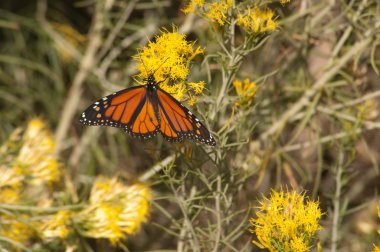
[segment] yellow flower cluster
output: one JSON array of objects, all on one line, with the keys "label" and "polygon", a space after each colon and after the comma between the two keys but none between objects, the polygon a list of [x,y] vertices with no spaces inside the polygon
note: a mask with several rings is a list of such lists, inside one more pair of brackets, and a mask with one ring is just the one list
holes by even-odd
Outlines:
[{"label": "yellow flower cluster", "polygon": [[362,104],[357,107],[358,111],[358,118],[366,120],[373,120],[377,117],[379,113],[378,111],[379,103],[376,101],[378,100],[370,99],[368,100],[367,100]]},{"label": "yellow flower cluster", "polygon": [[195,13],[206,18],[207,19],[212,23],[219,24],[217,25],[223,26],[225,25],[228,19],[228,11],[232,8],[233,2],[232,0],[220,0],[214,1],[211,3],[205,4],[205,0],[199,1],[201,0],[191,0],[189,4],[184,8],[181,10],[185,13],[191,13],[189,12]]},{"label": "yellow flower cluster", "polygon": [[221,1],[212,3],[209,5],[209,9],[206,13],[205,11],[205,15],[211,22],[215,23],[217,23],[221,26],[224,26],[225,22],[226,23],[228,16],[228,11],[232,6],[232,1],[227,1]]},{"label": "yellow flower cluster", "polygon": [[70,225],[71,225],[70,219],[71,215],[70,211],[66,210],[61,210],[52,216],[39,227],[41,231],[41,236],[48,239],[51,238],[56,238],[65,239],[69,234],[71,229]]},{"label": "yellow flower cluster", "polygon": [[54,155],[55,145],[52,137],[45,124],[39,119],[32,119],[29,123],[23,138],[23,144],[13,166],[15,173],[23,178],[25,178],[28,183],[38,185],[46,183],[58,181],[60,174],[60,166]]},{"label": "yellow flower cluster", "polygon": [[171,32],[164,30],[161,35],[156,37],[154,42],[150,41],[148,45],[141,50],[134,58],[138,63],[138,68],[140,72],[136,77],[140,79],[146,79],[151,74],[153,74],[157,82],[163,81],[159,86],[177,99],[182,99],[187,92],[190,99],[197,99],[204,89],[204,81],[187,83],[186,81],[189,73],[189,67],[192,59],[196,56],[203,53],[203,49],[199,47],[194,48],[194,43],[188,42],[185,35],[178,33],[173,27],[173,32]]},{"label": "yellow flower cluster", "polygon": [[184,8],[181,10],[185,13],[195,13],[197,8],[202,8],[204,6],[205,2],[205,0],[191,0],[189,4]]},{"label": "yellow flower cluster", "polygon": [[252,242],[261,248],[266,248],[273,252],[282,251],[304,252],[309,251],[313,244],[315,232],[322,229],[318,222],[322,214],[319,207],[319,203],[305,199],[304,194],[299,194],[295,192],[272,191],[269,199],[264,196],[259,205],[256,219],[252,218],[250,222],[253,227],[250,231],[256,234],[258,241]]},{"label": "yellow flower cluster", "polygon": [[[27,194],[31,192],[38,192],[44,185],[49,184],[58,180],[60,175],[60,166],[54,155],[54,143],[50,132],[44,122],[39,119],[32,119],[21,137],[21,130],[17,129],[11,136],[9,141],[0,148],[0,151],[6,161],[0,165],[0,203],[13,205],[22,204],[23,199],[27,198],[28,202],[36,202],[41,199],[30,198]],[[26,243],[35,232],[32,223],[27,215],[19,215],[8,213],[2,213],[0,216],[1,227],[0,225],[0,235],[21,243]]]},{"label": "yellow flower cluster", "polygon": [[[114,244],[128,235],[135,233],[141,224],[146,221],[151,197],[149,188],[142,184],[134,184],[127,186],[116,179],[110,179],[102,177],[97,178],[92,188],[89,200],[84,206],[76,210],[72,209],[60,210],[50,215],[43,214],[46,209],[54,205],[53,199],[47,185],[60,179],[62,174],[58,170],[60,165],[54,156],[54,143],[51,135],[44,122],[38,119],[33,119],[29,123],[27,128],[22,135],[22,130],[18,129],[11,135],[10,140],[0,147],[0,154],[2,158],[0,168],[0,204],[22,205],[27,208],[25,202],[41,208],[41,212],[36,212],[25,214],[20,214],[9,211],[1,211],[0,216],[0,236],[4,237],[17,244],[28,245],[32,237],[39,237],[48,241],[52,240],[61,241],[70,240],[69,235],[74,233],[74,229],[84,236],[94,238],[107,238]],[[67,251],[74,249],[71,245],[64,242]],[[13,251],[11,244],[8,248]]]},{"label": "yellow flower cluster", "polygon": [[150,190],[144,184],[135,184],[127,186],[115,179],[111,179],[99,177],[94,184],[91,192],[89,206],[78,213],[75,219],[76,225],[80,233],[86,237],[99,238],[106,238],[110,240],[112,244],[115,244],[127,235],[135,233],[141,223],[145,222],[148,214],[149,201],[151,198]]},{"label": "yellow flower cluster", "polygon": [[[221,27],[231,23],[230,20],[236,20],[236,25],[241,26],[248,34],[258,33],[262,33],[276,30],[277,24],[274,18],[274,12],[270,9],[263,10],[258,7],[245,4],[241,4],[234,7],[232,0],[223,0],[211,1],[208,3],[203,0],[191,0],[187,6],[181,10],[185,13],[194,13],[208,20],[213,24],[217,24]],[[285,4],[291,1],[289,0],[280,0],[280,4]]]},{"label": "yellow flower cluster", "polygon": [[[380,248],[374,244],[373,243],[374,249],[373,248],[372,252],[380,252]],[[380,217],[380,207],[377,208],[378,212],[378,217]],[[376,231],[380,234],[380,230]]]},{"label": "yellow flower cluster", "polygon": [[[23,244],[27,244],[29,239],[34,235],[34,231],[31,225],[31,223],[28,223],[28,216],[26,215],[20,215],[2,214],[0,217],[0,235],[1,237],[5,237],[11,240],[16,241]],[[6,251],[8,250],[3,250]]]},{"label": "yellow flower cluster", "polygon": [[233,81],[233,85],[235,88],[237,95],[239,96],[238,101],[235,102],[235,106],[240,107],[246,107],[250,105],[256,93],[256,85],[253,81],[252,83],[247,77],[243,82],[239,80],[235,80]]},{"label": "yellow flower cluster", "polygon": [[265,10],[261,10],[258,8],[254,8],[253,10],[249,9],[243,13],[244,14],[239,13],[237,19],[237,25],[242,27],[248,32],[258,33],[270,31],[274,31],[277,27],[277,23],[273,20],[274,14],[274,13],[271,9]]},{"label": "yellow flower cluster", "polygon": [[[55,23],[51,23],[51,24],[55,30],[56,29],[66,41],[70,46],[76,49],[80,48],[87,40],[85,36],[81,34],[72,27],[68,25],[54,22]],[[55,43],[54,46],[59,55],[64,63],[66,63],[70,62],[73,57],[69,50],[65,47],[59,43]]]}]

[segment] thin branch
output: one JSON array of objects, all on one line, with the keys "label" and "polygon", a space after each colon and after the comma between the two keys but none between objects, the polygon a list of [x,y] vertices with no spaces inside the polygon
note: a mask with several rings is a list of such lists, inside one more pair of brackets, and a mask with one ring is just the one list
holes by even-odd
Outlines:
[{"label": "thin branch", "polygon": [[[332,110],[337,110],[349,107],[354,106],[358,104],[362,103],[380,96],[380,91],[375,91],[368,94],[364,95],[359,98],[349,101],[349,102],[332,105],[330,106]],[[288,121],[292,122],[296,121],[305,117],[305,112],[301,112],[299,113],[298,113],[292,118]]]},{"label": "thin branch", "polygon": [[89,41],[84,55],[80,63],[79,69],[74,79],[71,87],[69,91],[67,99],[62,108],[61,119],[57,128],[55,136],[56,148],[56,152],[59,153],[62,149],[62,145],[72,121],[79,104],[82,93],[81,89],[82,85],[86,79],[90,70],[97,64],[96,59],[96,54],[101,44],[102,39],[101,38],[102,30],[104,26],[104,20],[103,6],[101,2],[96,2],[96,9],[92,23],[88,41]]},{"label": "thin branch", "polygon": [[132,0],[127,3],[127,6],[118,21],[115,26],[110,33],[107,38],[98,55],[99,60],[108,52],[112,45],[115,39],[129,18],[138,0]]},{"label": "thin branch", "polygon": [[331,245],[331,252],[336,252],[337,250],[339,239],[339,229],[341,218],[340,214],[341,212],[341,197],[342,183],[342,179],[344,167],[343,160],[344,162],[344,157],[343,150],[339,151],[338,160],[336,175],[335,174],[336,185],[335,194],[333,200],[333,222],[332,226]]},{"label": "thin branch", "polygon": [[175,154],[172,154],[161,161],[157,163],[152,167],[149,169],[139,177],[138,181],[142,182],[146,182],[147,181],[153,176],[160,171],[165,167],[175,160],[176,156]]},{"label": "thin branch", "polygon": [[302,109],[307,106],[314,95],[322,89],[329,81],[332,78],[339,72],[341,68],[345,66],[348,62],[350,60],[360,52],[368,47],[372,41],[372,37],[368,37],[352,46],[350,50],[336,62],[336,64],[323,74],[310,89],[305,92],[300,99],[279,118],[270,128],[260,135],[260,140],[265,141],[271,136],[282,130],[289,120],[294,116]]},{"label": "thin branch", "polygon": [[353,131],[346,132],[346,131],[334,134],[329,135],[316,140],[304,142],[284,147],[277,150],[274,154],[275,155],[279,154],[283,152],[287,152],[294,151],[307,148],[313,146],[317,144],[327,143],[330,142],[347,137],[348,135],[352,135],[353,133],[358,134],[375,129],[377,128],[375,127],[369,127],[365,128],[359,128]]}]

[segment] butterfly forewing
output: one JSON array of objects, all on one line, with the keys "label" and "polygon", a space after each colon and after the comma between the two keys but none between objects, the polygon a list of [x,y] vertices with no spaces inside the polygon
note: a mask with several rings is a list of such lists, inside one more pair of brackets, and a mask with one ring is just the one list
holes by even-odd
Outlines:
[{"label": "butterfly forewing", "polygon": [[80,122],[86,125],[96,126],[99,125],[109,126],[125,128],[126,132],[134,136],[149,138],[157,134],[159,130],[159,126],[157,114],[154,112],[152,104],[147,94],[146,88],[142,85],[137,87],[132,87],[107,96],[99,100],[86,109],[81,115]]}]

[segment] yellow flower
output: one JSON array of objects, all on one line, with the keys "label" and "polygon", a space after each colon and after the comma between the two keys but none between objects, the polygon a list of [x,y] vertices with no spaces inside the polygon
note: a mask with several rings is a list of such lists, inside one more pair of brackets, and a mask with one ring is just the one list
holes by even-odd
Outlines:
[{"label": "yellow flower", "polygon": [[310,250],[310,248],[307,242],[305,242],[303,237],[294,237],[294,238],[290,240],[290,245],[289,247],[291,248],[290,251],[305,252],[311,251]]},{"label": "yellow flower", "polygon": [[253,82],[249,82],[251,81],[247,78],[243,82],[239,80],[235,80],[233,81],[233,85],[235,88],[236,92],[239,97],[238,101],[234,104],[238,107],[245,107],[250,105],[256,93],[256,84]]},{"label": "yellow flower", "polygon": [[67,237],[70,232],[70,223],[71,213],[67,210],[61,210],[54,215],[48,220],[44,223],[43,223],[39,229],[41,230],[41,236],[44,238],[58,238],[63,239]]},{"label": "yellow flower", "polygon": [[197,55],[203,53],[203,49],[199,47],[194,49],[194,43],[186,41],[186,35],[178,33],[174,27],[172,32],[164,30],[161,35],[156,37],[154,42],[150,41],[148,45],[141,50],[134,58],[138,63],[138,68],[140,72],[136,77],[139,79],[146,79],[151,74],[153,74],[157,82],[163,81],[160,85],[160,87],[172,95],[177,99],[181,99],[187,89],[186,81],[189,73],[189,68],[191,60]]},{"label": "yellow flower", "polygon": [[372,252],[380,252],[380,248],[378,247],[374,244],[373,243],[374,249],[373,248]]},{"label": "yellow flower", "polygon": [[15,216],[6,214],[4,214],[0,216],[0,236],[6,237],[14,241],[19,242],[25,245],[28,241],[34,234],[34,231],[31,226],[27,224],[27,216],[23,215],[19,216]]},{"label": "yellow flower", "polygon": [[[378,247],[374,244],[373,243],[374,249],[373,248],[372,252],[380,252],[380,248]],[[378,212],[378,217],[380,217],[380,207],[377,208]],[[380,230],[376,231],[380,234]]]},{"label": "yellow flower", "polygon": [[203,92],[205,88],[205,83],[204,81],[201,81],[197,82],[189,82],[188,84],[189,88],[188,93],[189,98],[187,101],[187,103],[191,106],[195,105],[195,104],[198,100]]},{"label": "yellow flower", "polygon": [[285,4],[289,3],[291,1],[289,0],[280,0],[280,3],[284,5]]},{"label": "yellow flower", "polygon": [[199,97],[200,96],[191,96],[187,102],[189,105],[190,106],[194,106],[197,101],[198,101]]},{"label": "yellow flower", "polygon": [[[181,10],[185,13],[194,13],[207,19],[212,23],[219,24],[217,25],[223,26],[225,25],[228,19],[229,14],[228,13],[231,8],[233,4],[233,0],[223,0],[213,1],[212,3],[206,4],[205,4],[204,0],[191,0],[189,4],[184,8]],[[199,11],[196,10],[198,9]]]},{"label": "yellow flower", "polygon": [[181,10],[185,13],[191,13],[189,12],[195,13],[197,6],[200,8],[202,8],[203,7],[205,3],[204,0],[191,0],[189,4],[184,8]]},{"label": "yellow flower", "polygon": [[197,94],[201,94],[203,91],[205,87],[205,82],[203,81],[199,81],[201,82],[189,82],[188,84],[191,89]]},{"label": "yellow flower", "polygon": [[368,99],[370,100],[367,100],[362,104],[358,106],[358,116],[356,117],[366,120],[374,120],[378,115],[378,109],[379,105],[377,101],[372,99]]},{"label": "yellow flower", "polygon": [[[57,30],[66,41],[69,44],[74,48],[77,49],[86,42],[87,38],[83,35],[81,34],[70,26],[65,24],[57,23],[51,23],[53,27]],[[72,59],[72,55],[70,51],[62,45],[55,42],[54,46],[60,57],[62,58],[63,62],[67,63]]]},{"label": "yellow flower", "polygon": [[237,20],[237,24],[238,26],[242,26],[247,32],[251,32],[255,33],[262,32],[273,31],[277,28],[277,24],[273,19],[274,13],[271,9],[265,10],[261,10],[255,7],[252,11],[249,7],[246,12],[242,14],[238,14]]},{"label": "yellow flower", "polygon": [[205,12],[205,15],[211,22],[219,24],[220,26],[224,26],[225,22],[226,23],[228,15],[228,10],[232,5],[232,1],[226,1],[222,0],[222,1],[215,2],[210,4],[208,8],[208,11]]},{"label": "yellow flower", "polygon": [[[380,217],[380,207],[377,208],[378,212],[378,217]],[[380,230],[378,230],[379,235],[380,234]]]},{"label": "yellow flower", "polygon": [[259,205],[256,219],[252,218],[250,222],[253,228],[249,231],[256,234],[257,240],[252,242],[261,248],[266,248],[272,251],[285,251],[304,252],[309,251],[315,238],[315,233],[322,228],[318,222],[322,215],[318,202],[311,201],[305,198],[304,194],[299,194],[295,192],[272,191],[269,199],[264,196]]},{"label": "yellow flower", "polygon": [[36,119],[32,119],[29,123],[23,137],[23,144],[18,154],[13,168],[16,174],[26,177],[29,183],[39,185],[48,182],[53,182],[58,180],[60,175],[60,166],[54,155],[54,150],[55,146],[51,135],[43,121]]},{"label": "yellow flower", "polygon": [[15,186],[13,187],[8,187],[0,188],[0,203],[9,204],[15,204],[19,202],[20,201],[20,197],[21,191],[19,186]]},{"label": "yellow flower", "polygon": [[164,87],[165,91],[172,95],[172,96],[178,100],[182,99],[186,91],[186,86],[185,82],[181,82],[176,84],[171,85],[167,85]]},{"label": "yellow flower", "polygon": [[4,164],[4,166],[0,166],[0,175],[1,173],[0,180],[0,188],[9,187],[15,188],[19,188],[21,184],[21,183],[24,179],[24,176],[19,174],[17,174],[15,170],[5,166]]},{"label": "yellow flower", "polygon": [[88,237],[97,238],[106,238],[110,240],[112,244],[116,244],[121,239],[128,235],[135,234],[141,223],[145,222],[148,214],[149,201],[151,198],[150,190],[144,184],[135,184],[127,186],[115,179],[111,179],[99,177],[94,184],[90,196],[90,205],[76,215],[75,221],[81,234]]}]

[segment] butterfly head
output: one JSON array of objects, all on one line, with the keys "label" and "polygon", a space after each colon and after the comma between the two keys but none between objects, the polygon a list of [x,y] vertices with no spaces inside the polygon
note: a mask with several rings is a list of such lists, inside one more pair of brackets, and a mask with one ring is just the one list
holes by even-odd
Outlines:
[{"label": "butterfly head", "polygon": [[149,75],[148,79],[147,80],[147,84],[152,86],[156,86],[157,84],[157,83],[153,75]]}]

